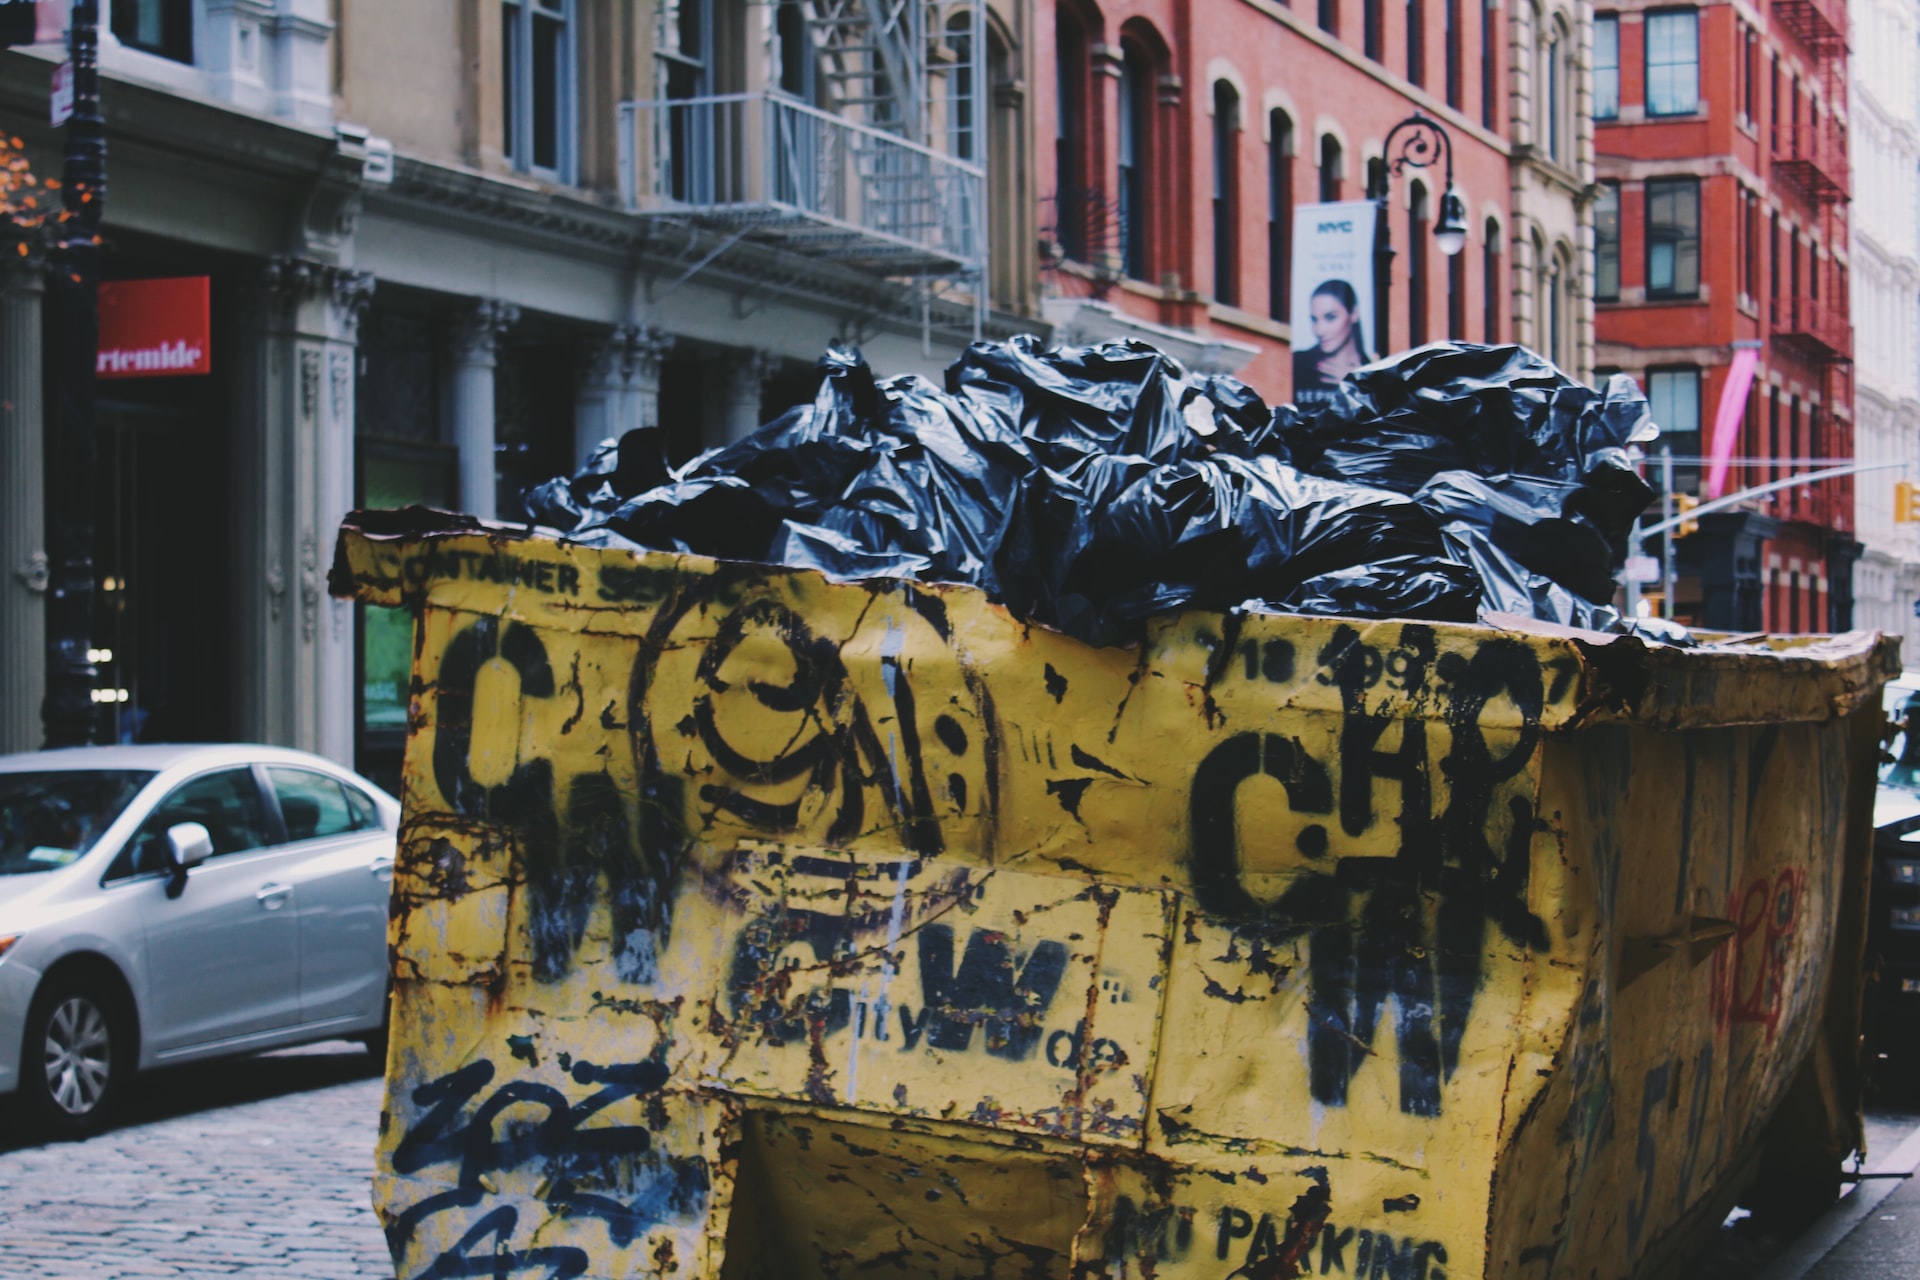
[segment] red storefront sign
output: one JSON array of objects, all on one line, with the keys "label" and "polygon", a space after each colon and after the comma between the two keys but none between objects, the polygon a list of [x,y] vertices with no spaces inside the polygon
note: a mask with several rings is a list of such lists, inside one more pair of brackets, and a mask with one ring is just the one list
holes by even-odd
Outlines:
[{"label": "red storefront sign", "polygon": [[96,374],[101,379],[199,375],[211,373],[209,277],[190,277],[104,282],[99,287],[99,337]]}]

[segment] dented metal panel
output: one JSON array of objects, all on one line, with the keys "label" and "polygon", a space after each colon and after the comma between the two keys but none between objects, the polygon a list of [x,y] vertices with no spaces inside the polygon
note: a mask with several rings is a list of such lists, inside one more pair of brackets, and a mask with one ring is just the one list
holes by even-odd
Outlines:
[{"label": "dented metal panel", "polygon": [[1168,616],[1139,649],[1098,650],[1015,621],[974,590],[894,582],[838,585],[806,572],[582,548],[493,530],[347,527],[334,589],[418,612],[403,835],[394,893],[395,1021],[376,1195],[401,1275],[627,1276],[1470,1277],[1629,1274],[1720,1198],[1815,1045],[1847,881],[1862,734],[1889,659],[1868,635],[1776,654],[1678,653],[1583,633],[1293,617]]}]

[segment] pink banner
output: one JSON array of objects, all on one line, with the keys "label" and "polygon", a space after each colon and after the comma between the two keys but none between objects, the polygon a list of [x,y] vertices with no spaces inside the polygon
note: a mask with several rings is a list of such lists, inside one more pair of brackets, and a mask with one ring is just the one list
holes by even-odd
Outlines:
[{"label": "pink banner", "polygon": [[1709,500],[1720,498],[1724,490],[1731,458],[1738,440],[1745,406],[1760,354],[1758,345],[1736,347],[1716,413],[1709,455],[1711,460],[1706,496]]}]

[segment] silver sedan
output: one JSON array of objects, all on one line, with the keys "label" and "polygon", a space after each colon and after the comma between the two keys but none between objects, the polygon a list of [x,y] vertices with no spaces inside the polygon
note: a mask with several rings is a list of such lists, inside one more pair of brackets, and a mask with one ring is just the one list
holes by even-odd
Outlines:
[{"label": "silver sedan", "polygon": [[399,816],[399,803],[363,778],[316,756],[272,747],[223,745],[80,748],[0,757],[0,1094],[17,1091],[31,1116],[57,1133],[85,1133],[106,1124],[134,1072],[151,1067],[333,1038],[358,1038],[382,1052],[387,1001],[386,916]]}]

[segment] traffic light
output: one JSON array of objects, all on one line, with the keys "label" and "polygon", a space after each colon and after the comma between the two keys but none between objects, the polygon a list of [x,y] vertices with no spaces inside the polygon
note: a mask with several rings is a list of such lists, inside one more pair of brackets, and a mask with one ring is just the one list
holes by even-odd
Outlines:
[{"label": "traffic light", "polygon": [[1898,481],[1895,486],[1894,503],[1894,519],[1896,523],[1911,523],[1920,522],[1920,486],[1908,481]]},{"label": "traffic light", "polygon": [[1699,498],[1693,494],[1680,493],[1675,496],[1679,522],[1674,531],[1676,537],[1684,537],[1698,532],[1699,525],[1697,520],[1689,518],[1688,513],[1701,504]]}]

